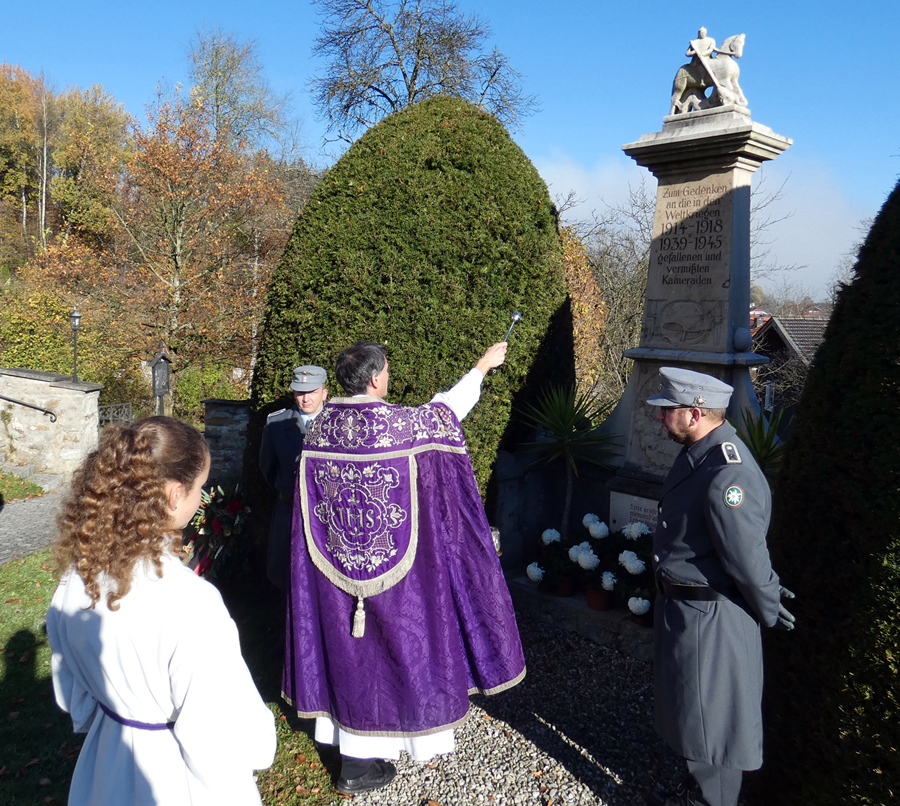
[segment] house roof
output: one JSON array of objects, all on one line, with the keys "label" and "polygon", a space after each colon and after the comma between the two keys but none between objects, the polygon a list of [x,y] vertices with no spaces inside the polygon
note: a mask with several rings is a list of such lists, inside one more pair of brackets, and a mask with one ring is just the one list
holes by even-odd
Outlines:
[{"label": "house roof", "polygon": [[759,328],[756,335],[762,338],[767,331],[774,329],[788,347],[806,363],[810,364],[823,338],[829,320],[819,317],[813,318],[772,316],[766,323]]}]

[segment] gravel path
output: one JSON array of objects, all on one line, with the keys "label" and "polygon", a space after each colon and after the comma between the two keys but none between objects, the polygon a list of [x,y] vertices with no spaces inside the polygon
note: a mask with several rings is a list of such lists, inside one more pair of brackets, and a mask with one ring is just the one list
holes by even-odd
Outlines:
[{"label": "gravel path", "polygon": [[18,500],[5,503],[0,506],[0,565],[18,556],[27,555],[51,545],[56,535],[55,519],[62,501],[62,494],[48,493],[38,498]]},{"label": "gravel path", "polygon": [[471,717],[456,733],[456,753],[435,758],[429,765],[413,762],[404,754],[398,764],[398,776],[387,788],[353,798],[358,806],[436,806],[501,806],[562,804],[616,806],[641,806],[658,785],[668,790],[684,777],[683,764],[665,747],[653,730],[651,664],[626,657],[573,634],[525,620],[520,623],[529,671],[521,685],[499,696],[474,698]]}]

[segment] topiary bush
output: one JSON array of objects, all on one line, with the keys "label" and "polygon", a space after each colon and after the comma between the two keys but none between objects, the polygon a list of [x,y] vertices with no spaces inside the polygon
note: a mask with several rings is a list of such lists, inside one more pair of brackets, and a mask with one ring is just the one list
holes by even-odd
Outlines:
[{"label": "topiary bush", "polygon": [[568,226],[560,229],[564,260],[567,290],[570,298],[574,348],[574,359],[576,383],[580,391],[592,392],[598,389],[601,383],[600,373],[603,362],[603,333],[606,322],[606,307],[584,245],[574,230]]},{"label": "topiary bush", "polygon": [[[261,410],[286,393],[294,366],[313,363],[332,371],[338,351],[360,339],[387,343],[391,368],[390,402],[417,405],[453,385],[508,328],[512,311],[520,310],[525,319],[516,326],[506,365],[484,381],[482,403],[463,421],[476,474],[484,492],[517,393],[522,389],[539,353],[547,357],[538,374],[542,383],[571,381],[571,357],[553,357],[547,333],[554,315],[564,329],[565,278],[555,216],[546,186],[529,160],[496,120],[463,100],[437,97],[393,115],[367,131],[325,176],[301,213],[272,281],[252,390],[253,408]],[[341,393],[332,377],[331,396]]]},{"label": "topiary bush", "polygon": [[766,655],[766,760],[760,785],[766,804],[885,804],[900,796],[900,511],[900,185],[884,204],[858,257],[854,280],[841,290],[823,342],[808,375],[775,494],[775,522],[769,539],[773,558],[785,585],[795,591],[796,630],[788,634],[771,634]]}]

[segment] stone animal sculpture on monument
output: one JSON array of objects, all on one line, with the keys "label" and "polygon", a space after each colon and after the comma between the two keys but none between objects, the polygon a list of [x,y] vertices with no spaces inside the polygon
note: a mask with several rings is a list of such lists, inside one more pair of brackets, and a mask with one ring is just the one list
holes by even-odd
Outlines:
[{"label": "stone animal sculpture on monument", "polygon": [[[685,55],[691,57],[691,62],[680,67],[677,72],[673,84],[670,115],[681,114],[733,104],[746,107],[748,103],[738,83],[740,68],[735,60],[742,56],[745,39],[744,33],[727,38],[721,48],[717,47],[715,40],[707,36],[706,28],[700,28],[698,38],[691,41]],[[711,86],[714,90],[707,98],[706,91]]]}]

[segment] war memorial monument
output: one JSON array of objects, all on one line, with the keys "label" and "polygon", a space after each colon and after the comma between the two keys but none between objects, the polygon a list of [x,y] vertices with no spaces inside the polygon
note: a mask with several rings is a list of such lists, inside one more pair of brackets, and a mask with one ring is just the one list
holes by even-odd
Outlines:
[{"label": "war memorial monument", "polygon": [[676,71],[669,110],[661,129],[623,147],[624,152],[657,178],[658,184],[640,343],[625,354],[635,361],[628,386],[606,428],[621,435],[624,451],[616,477],[610,481],[610,527],[613,531],[636,519],[655,527],[658,490],[680,446],[668,440],[644,401],[657,391],[659,367],[674,365],[713,375],[736,388],[727,414],[740,424],[742,410],[760,411],[751,382],[751,368],[768,360],[752,353],[749,327],[751,178],[760,165],[787,150],[792,141],[753,121],[738,80],[745,38],[743,34],[726,39],[720,48],[703,27],[686,51],[691,60]]}]

